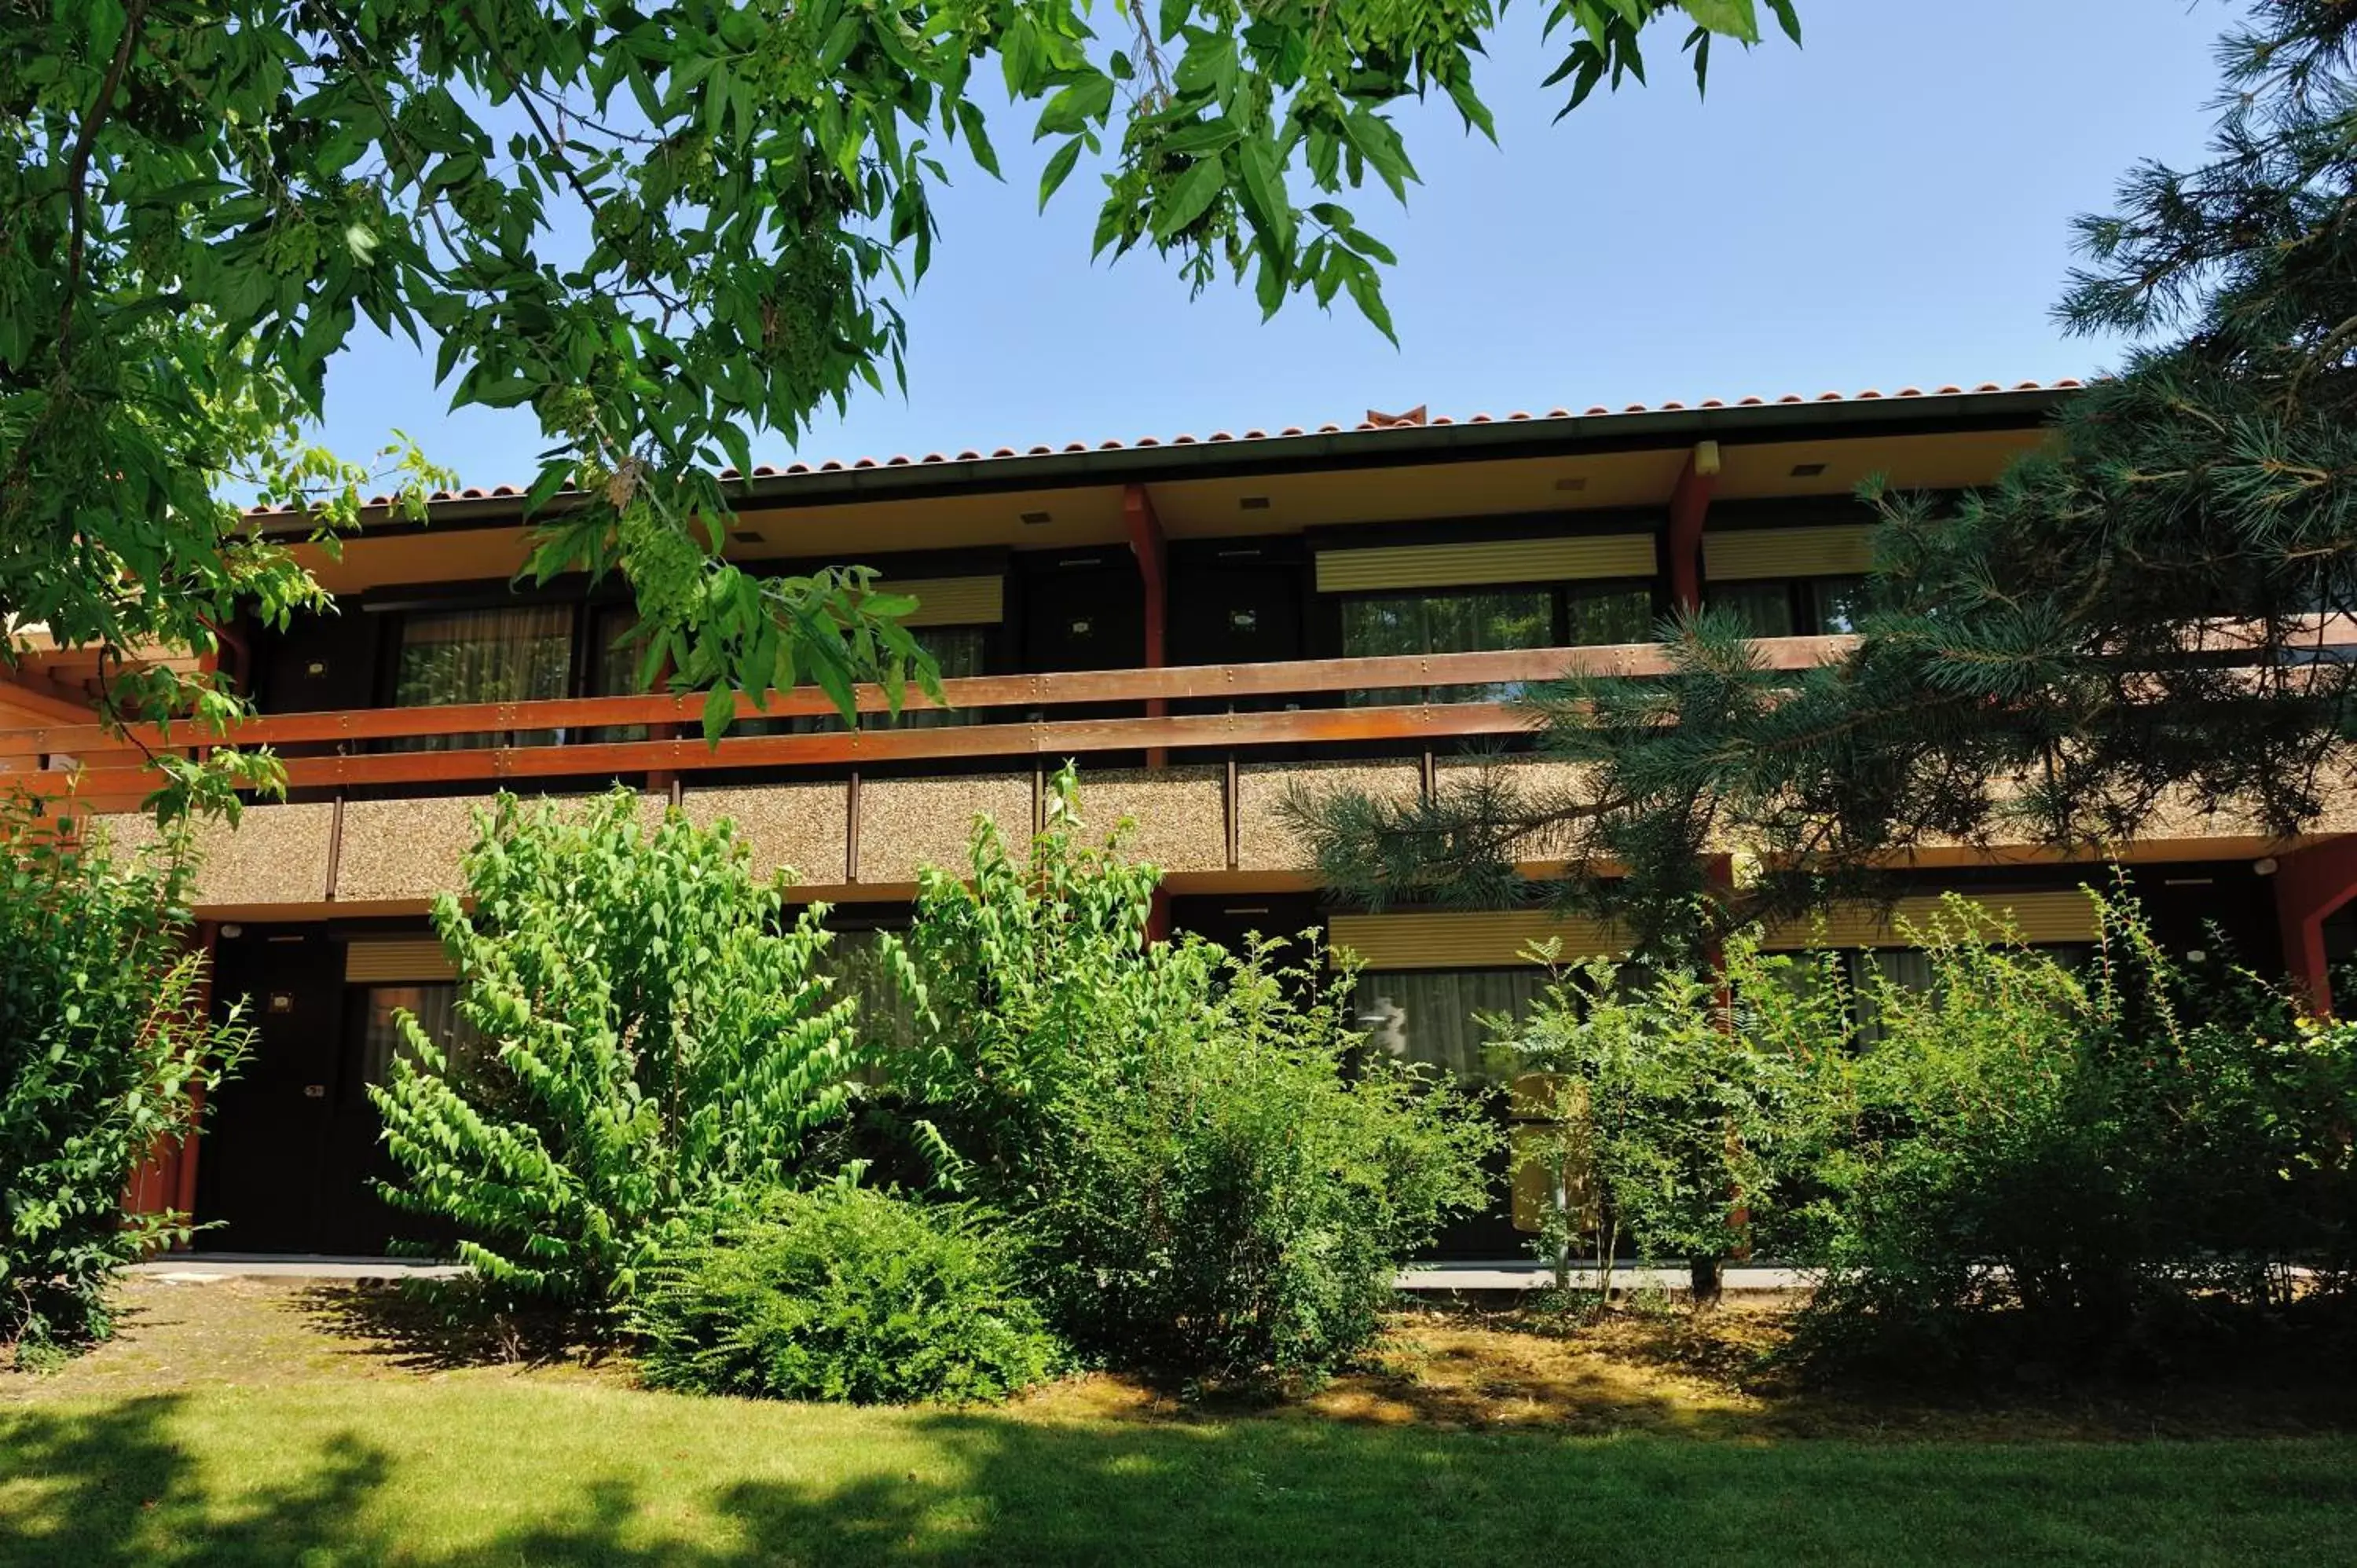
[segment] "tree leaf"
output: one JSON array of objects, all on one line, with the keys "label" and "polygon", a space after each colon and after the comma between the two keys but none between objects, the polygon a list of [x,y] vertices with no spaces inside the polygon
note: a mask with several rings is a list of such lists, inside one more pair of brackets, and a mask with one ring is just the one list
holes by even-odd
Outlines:
[{"label": "tree leaf", "polygon": [[1055,192],[1070,175],[1082,148],[1082,140],[1076,136],[1063,144],[1050,158],[1043,170],[1039,193],[1039,204],[1042,210]]},{"label": "tree leaf", "polygon": [[1203,215],[1226,188],[1226,177],[1222,165],[1216,159],[1204,159],[1187,170],[1157,205],[1151,225],[1156,241],[1166,244]]}]

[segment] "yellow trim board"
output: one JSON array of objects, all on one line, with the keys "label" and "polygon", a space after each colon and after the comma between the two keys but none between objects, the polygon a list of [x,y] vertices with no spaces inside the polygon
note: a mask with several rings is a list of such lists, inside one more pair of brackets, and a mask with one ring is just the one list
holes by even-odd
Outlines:
[{"label": "yellow trim board", "polygon": [[1386,915],[1335,915],[1329,921],[1329,942],[1333,950],[1353,952],[1367,969],[1381,971],[1507,967],[1525,962],[1524,951],[1532,942],[1554,937],[1561,942],[1561,956],[1566,961],[1625,952],[1627,939],[1602,922],[1557,917],[1539,910],[1426,912]]},{"label": "yellow trim board", "polygon": [[1346,549],[1320,550],[1316,556],[1317,589],[1322,593],[1401,588],[1440,587],[1653,575],[1657,569],[1655,540],[1649,532]]},{"label": "yellow trim board", "polygon": [[902,623],[909,627],[996,625],[1004,619],[1004,579],[999,575],[929,578],[879,579],[877,586],[885,591],[910,596],[918,599],[919,607]]},{"label": "yellow trim board", "polygon": [[356,940],[348,945],[344,977],[348,983],[447,982],[455,979],[455,972],[438,938],[426,938]]},{"label": "yellow trim board", "polygon": [[1809,527],[1750,530],[1704,535],[1705,576],[1707,581],[1720,582],[1810,576],[1861,575],[1870,570],[1873,555],[1872,525],[1828,525]]}]

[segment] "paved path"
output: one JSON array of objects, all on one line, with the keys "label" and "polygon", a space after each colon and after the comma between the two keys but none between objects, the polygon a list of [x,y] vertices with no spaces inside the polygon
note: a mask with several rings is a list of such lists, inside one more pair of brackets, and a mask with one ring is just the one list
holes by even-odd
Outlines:
[{"label": "paved path", "polygon": [[[465,1273],[463,1265],[404,1259],[274,1254],[201,1253],[167,1256],[134,1265],[133,1273],[174,1283],[202,1283],[228,1277],[277,1277],[359,1281],[453,1277]],[[1529,1260],[1433,1262],[1405,1269],[1397,1278],[1398,1288],[1419,1293],[1490,1292],[1544,1289],[1555,1283],[1550,1268]],[[1724,1285],[1729,1291],[1791,1291],[1809,1288],[1808,1275],[1789,1268],[1741,1266],[1727,1270]],[[1625,1268],[1615,1272],[1615,1284],[1623,1289],[1685,1290],[1686,1271]],[[1574,1271],[1574,1288],[1595,1289],[1598,1278],[1593,1269]]]},{"label": "paved path", "polygon": [[461,1264],[394,1258],[277,1254],[201,1253],[167,1255],[132,1265],[132,1273],[175,1283],[203,1283],[230,1277],[270,1277],[359,1281],[456,1277],[467,1272]]},{"label": "paved path", "polygon": [[[1534,1290],[1551,1288],[1555,1282],[1552,1268],[1530,1260],[1450,1262],[1418,1264],[1401,1271],[1396,1282],[1400,1289],[1420,1293]],[[1803,1271],[1776,1266],[1734,1266],[1724,1271],[1723,1288],[1732,1292],[1784,1292],[1810,1289],[1812,1278]],[[1689,1287],[1689,1274],[1685,1269],[1644,1269],[1626,1267],[1614,1270],[1615,1289],[1657,1289],[1682,1293]],[[1570,1282],[1575,1289],[1597,1289],[1599,1276],[1595,1269],[1574,1269]]]}]

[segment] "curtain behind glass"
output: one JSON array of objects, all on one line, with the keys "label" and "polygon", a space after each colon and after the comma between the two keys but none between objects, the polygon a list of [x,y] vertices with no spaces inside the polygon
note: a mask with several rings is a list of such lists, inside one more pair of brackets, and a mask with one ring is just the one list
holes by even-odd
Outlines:
[{"label": "curtain behind glass", "polygon": [[822,971],[835,981],[835,998],[850,998],[857,1002],[856,1030],[859,1039],[889,1054],[913,1050],[917,1036],[914,1007],[891,977],[881,958],[880,930],[837,931],[820,960]]},{"label": "curtain behind glass", "polygon": [[[573,608],[562,604],[404,616],[396,661],[393,705],[401,707],[544,700],[566,696],[571,660]],[[562,736],[558,731],[489,732],[405,737],[389,743],[394,750],[448,750],[514,744],[551,744]]]},{"label": "curtain behind glass", "polygon": [[[1346,658],[1544,648],[1553,642],[1553,592],[1545,588],[1494,592],[1399,595],[1352,598],[1341,602],[1342,650]],[[1347,705],[1410,705],[1431,702],[1506,701],[1520,693],[1519,682],[1476,686],[1377,688],[1346,693]]]},{"label": "curtain behind glass", "polygon": [[1733,612],[1749,638],[1788,637],[1795,632],[1789,584],[1779,581],[1711,585],[1706,589],[1706,604],[1708,608]]},{"label": "curtain behind glass", "polygon": [[405,1052],[405,1043],[395,1016],[404,1010],[414,1015],[429,1039],[446,1049],[461,1049],[471,1038],[456,1012],[456,985],[449,983],[371,986],[367,991],[363,1008],[359,1075],[346,1091],[354,1103],[365,1103],[364,1086],[385,1084],[391,1078],[393,1062]]},{"label": "curtain behind glass", "polygon": [[1369,1047],[1401,1060],[1440,1068],[1462,1083],[1480,1084],[1496,1081],[1486,1058],[1491,1038],[1478,1019],[1483,1015],[1501,1014],[1523,1019],[1544,993],[1547,978],[1544,970],[1534,965],[1512,970],[1393,972],[1361,975],[1353,994],[1353,1022],[1367,1034]]},{"label": "curtain behind glass", "polygon": [[[638,667],[646,651],[644,644],[628,639],[640,623],[635,607],[619,606],[596,612],[591,675],[591,693],[597,696],[640,695],[637,682]],[[591,733],[591,739],[603,742],[630,742],[649,739],[650,726],[641,724],[600,726]]]}]

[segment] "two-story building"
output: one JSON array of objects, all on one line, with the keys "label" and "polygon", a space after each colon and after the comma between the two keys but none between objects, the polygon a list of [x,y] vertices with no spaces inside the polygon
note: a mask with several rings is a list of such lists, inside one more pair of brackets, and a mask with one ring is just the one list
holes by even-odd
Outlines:
[{"label": "two-story building", "polygon": [[[576,795],[621,782],[697,820],[734,819],[764,866],[793,867],[802,897],[833,902],[846,943],[905,919],[919,867],[958,864],[976,814],[1024,837],[1039,819],[1045,774],[1074,758],[1092,820],[1135,819],[1135,852],[1167,869],[1166,928],[1220,937],[1318,929],[1363,960],[1362,1012],[1389,1048],[1471,1077],[1482,1073],[1480,1015],[1527,1002],[1539,978],[1518,953],[1548,925],[1534,914],[1329,910],[1277,804],[1298,783],[1414,794],[1528,738],[1512,691],[1578,665],[1642,673],[1656,618],[1682,604],[1734,607],[1781,662],[1802,666],[1838,648],[1872,542],[1853,487],[1870,474],[1928,491],[1983,485],[2041,439],[2071,382],[1443,418],[1371,416],[1359,424],[796,465],[742,476],[727,552],[759,572],[864,563],[920,602],[913,624],[940,662],[952,709],[875,716],[851,730],[812,692],[780,694],[711,748],[693,722],[700,703],[632,693],[627,593],[618,583],[519,584],[529,530],[517,489],[438,496],[425,527],[378,518],[335,558],[309,562],[339,606],[282,634],[245,628],[222,658],[265,717],[239,736],[285,756],[290,793],[210,832],[197,908],[221,998],[250,997],[262,1044],[201,1137],[152,1175],[147,1198],[194,1210],[211,1249],[376,1253],[392,1227],[365,1183],[382,1158],[365,1086],[388,1069],[396,1009],[447,1021],[452,979],[424,912],[457,879],[475,804],[496,789]],[[2191,818],[2112,850],[2170,939],[2198,948],[2214,921],[2242,960],[2315,982],[2352,943],[2336,911],[2357,887],[2357,835],[2275,842],[2225,818]],[[138,835],[139,756],[88,724],[88,668],[39,654],[0,693],[0,762],[78,811],[120,836]],[[2026,847],[1926,853],[1889,871],[1912,899],[1955,888],[2008,912],[2033,941],[2085,942],[2091,865]],[[1835,918],[1833,938],[1899,974],[1915,963],[1879,913]],[[1468,1230],[1465,1248],[1502,1254],[1515,1244],[1500,1226]],[[1605,950],[1607,931],[1558,929],[1572,952]]]}]

